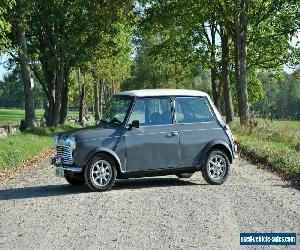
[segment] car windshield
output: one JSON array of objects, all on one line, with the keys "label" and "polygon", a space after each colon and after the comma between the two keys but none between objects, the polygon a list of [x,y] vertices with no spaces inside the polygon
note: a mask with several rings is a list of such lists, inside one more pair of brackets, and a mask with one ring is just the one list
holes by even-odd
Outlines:
[{"label": "car windshield", "polygon": [[115,95],[111,100],[108,106],[107,107],[103,117],[102,117],[101,121],[105,123],[111,123],[122,124],[125,120],[127,114],[132,102],[132,98],[125,96],[121,96]]}]

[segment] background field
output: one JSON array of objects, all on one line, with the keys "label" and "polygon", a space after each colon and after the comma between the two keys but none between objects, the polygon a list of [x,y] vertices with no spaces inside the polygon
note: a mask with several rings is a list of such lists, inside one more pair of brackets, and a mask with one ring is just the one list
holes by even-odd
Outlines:
[{"label": "background field", "polygon": [[[0,109],[0,126],[3,125],[9,125],[7,124],[15,125],[19,124],[22,119],[24,119],[25,115],[25,111],[24,110],[16,109]],[[36,111],[36,115],[37,119],[39,119],[43,116],[44,112],[44,110],[42,109],[37,109]],[[78,111],[68,111],[68,116],[78,116]]]}]

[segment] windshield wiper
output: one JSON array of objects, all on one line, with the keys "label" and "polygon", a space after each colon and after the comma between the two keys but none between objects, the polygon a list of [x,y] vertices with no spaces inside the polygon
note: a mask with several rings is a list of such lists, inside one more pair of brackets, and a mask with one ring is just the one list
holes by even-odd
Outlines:
[{"label": "windshield wiper", "polygon": [[100,125],[101,123],[106,124],[104,123],[108,123],[108,121],[102,118],[103,119],[98,120],[96,123],[96,125]]},{"label": "windshield wiper", "polygon": [[122,122],[117,118],[115,117],[111,119],[112,124],[113,123],[116,123],[121,124]]}]

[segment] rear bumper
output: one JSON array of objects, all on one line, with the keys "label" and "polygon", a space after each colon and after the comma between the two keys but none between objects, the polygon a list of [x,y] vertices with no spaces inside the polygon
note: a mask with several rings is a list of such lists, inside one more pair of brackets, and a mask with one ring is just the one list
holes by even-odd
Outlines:
[{"label": "rear bumper", "polygon": [[80,167],[73,165],[75,164],[71,165],[66,165],[62,164],[62,161],[60,157],[54,156],[56,157],[51,157],[50,160],[50,164],[56,166],[54,167],[59,167],[66,171],[77,173],[79,173],[83,171],[84,170]]},{"label": "rear bumper", "polygon": [[238,154],[237,153],[237,145],[238,144],[234,143],[234,147],[233,158],[235,159],[239,158]]}]

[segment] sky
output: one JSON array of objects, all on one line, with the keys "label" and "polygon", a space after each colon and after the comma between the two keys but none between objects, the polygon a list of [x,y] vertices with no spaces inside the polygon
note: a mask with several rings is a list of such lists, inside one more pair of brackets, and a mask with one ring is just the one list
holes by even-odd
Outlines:
[{"label": "sky", "polygon": [[4,75],[8,72],[6,68],[5,67],[5,62],[6,62],[8,58],[7,55],[3,54],[5,55],[1,55],[0,58],[0,80],[2,80]]}]

